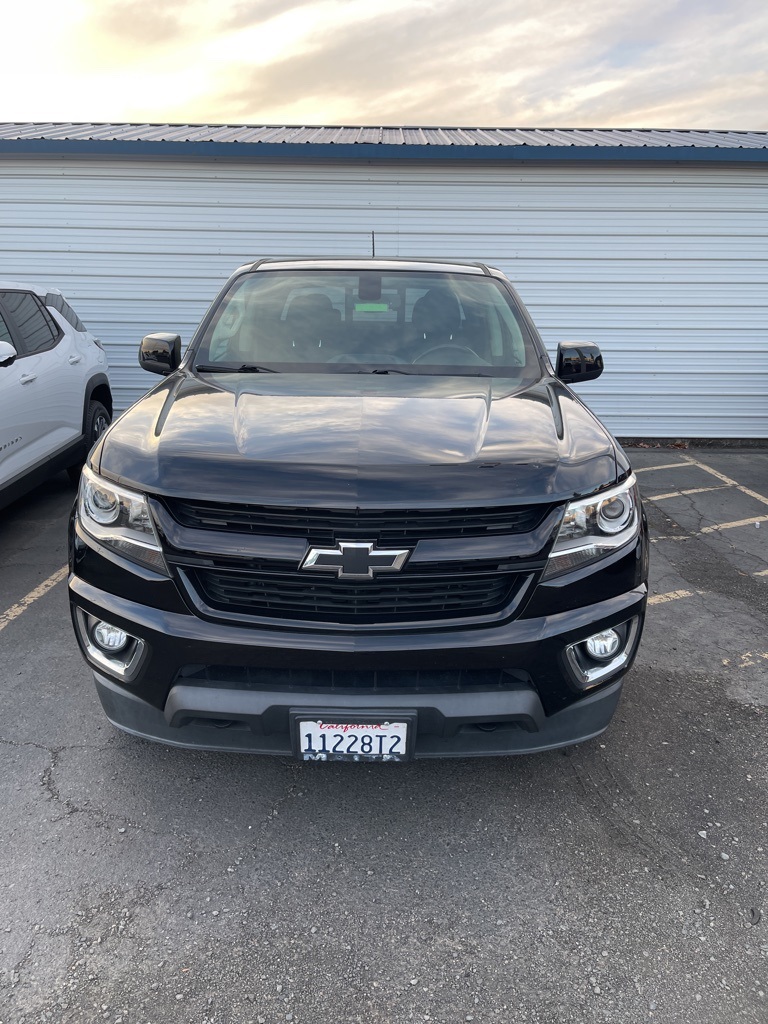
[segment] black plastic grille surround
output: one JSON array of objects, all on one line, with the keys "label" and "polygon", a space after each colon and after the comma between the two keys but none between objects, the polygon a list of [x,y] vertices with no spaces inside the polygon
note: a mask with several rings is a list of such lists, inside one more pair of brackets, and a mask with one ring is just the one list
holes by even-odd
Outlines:
[{"label": "black plastic grille surround", "polygon": [[491,614],[508,604],[525,578],[521,573],[500,572],[439,574],[434,573],[399,575],[359,581],[332,578],[322,579],[295,571],[291,574],[200,568],[188,571],[191,581],[209,607],[220,611],[283,619],[347,623],[415,622]]},{"label": "black plastic grille surround", "polygon": [[380,543],[405,542],[414,543],[421,539],[487,536],[525,533],[535,529],[553,507],[547,504],[460,508],[394,509],[322,508],[246,505],[165,497],[162,502],[175,520],[185,527],[239,534],[272,535],[305,538],[314,541],[332,542],[336,540],[362,538]]}]

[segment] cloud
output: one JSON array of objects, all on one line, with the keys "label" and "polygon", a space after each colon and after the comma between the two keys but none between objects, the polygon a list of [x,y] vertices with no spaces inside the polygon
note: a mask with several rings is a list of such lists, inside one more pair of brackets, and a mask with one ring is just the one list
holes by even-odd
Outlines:
[{"label": "cloud", "polygon": [[139,44],[146,46],[155,46],[177,41],[185,32],[183,13],[185,6],[183,0],[175,2],[150,0],[101,0],[88,26],[88,32],[94,42],[105,44],[112,50],[129,50]]},{"label": "cloud", "polygon": [[[46,83],[24,53],[9,52],[0,71],[14,89],[0,89],[0,116],[10,120],[111,120],[325,124],[509,125],[514,126],[768,128],[768,5],[762,0],[598,0],[492,0],[477,5],[460,0],[77,0],[78,19],[60,19],[50,45],[56,52],[55,75]],[[15,34],[22,36],[32,8],[14,5],[11,16]],[[44,53],[47,27],[57,20],[46,16],[35,32]]]},{"label": "cloud", "polygon": [[[217,97],[230,119],[261,119],[263,111],[311,106],[316,112],[328,111],[330,121],[340,108],[348,109],[351,122],[397,123],[416,120],[439,124],[458,115],[475,119],[488,101],[518,78],[539,23],[528,15],[525,4],[511,5],[501,0],[492,0],[472,11],[472,25],[466,25],[467,4],[462,0],[444,0],[439,7],[414,5],[394,11],[385,9],[365,20],[346,21],[344,5],[339,5],[335,17],[312,36],[296,40],[294,53],[278,61],[256,67],[238,67],[235,86]],[[563,33],[571,38],[580,34],[576,27]]]},{"label": "cloud", "polygon": [[[757,127],[768,123],[763,96],[768,10],[751,0],[736,0],[726,9],[714,2],[674,3],[649,0],[641,7],[632,0],[622,0],[608,8],[602,0],[554,0],[544,8],[527,0],[488,0],[469,11],[465,0],[442,0],[441,4],[420,3],[398,10],[377,8],[372,17],[351,19],[349,13],[360,8],[358,3],[329,4],[326,20],[312,32],[297,36],[280,59],[255,64],[239,63],[202,105],[202,119],[250,122],[510,125],[707,126]],[[238,15],[241,25],[269,16],[276,6],[269,0],[242,5]]]},{"label": "cloud", "polygon": [[246,0],[246,2],[236,2],[232,8],[222,17],[222,27],[229,29],[246,28],[258,25],[298,8],[312,9],[318,6],[317,0]]}]

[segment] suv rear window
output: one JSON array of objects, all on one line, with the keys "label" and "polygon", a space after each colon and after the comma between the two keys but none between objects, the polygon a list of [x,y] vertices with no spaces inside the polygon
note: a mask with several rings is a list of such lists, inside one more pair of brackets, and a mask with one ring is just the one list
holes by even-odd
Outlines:
[{"label": "suv rear window", "polygon": [[350,372],[362,368],[424,374],[462,374],[529,378],[539,374],[538,358],[523,319],[503,284],[488,276],[421,271],[321,270],[260,270],[236,279],[220,301],[196,351],[196,362],[237,366],[248,363],[301,372]]},{"label": "suv rear window", "polygon": [[83,334],[88,330],[64,297],[60,294],[50,292],[45,295],[45,305],[50,308],[55,310],[61,314],[74,329]]}]

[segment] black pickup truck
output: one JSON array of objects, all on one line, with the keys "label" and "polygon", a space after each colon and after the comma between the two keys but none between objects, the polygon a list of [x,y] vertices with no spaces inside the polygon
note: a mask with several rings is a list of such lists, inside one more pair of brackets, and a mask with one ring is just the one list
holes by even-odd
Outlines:
[{"label": "black pickup truck", "polygon": [[103,434],[84,469],[70,531],[70,598],[75,631],[109,720],[132,734],[180,746],[290,755],[306,760],[404,760],[414,757],[501,755],[549,749],[590,739],[607,728],[640,640],[647,594],[648,527],[626,453],[568,386],[600,376],[604,362],[596,345],[562,342],[554,369],[524,306],[503,273],[481,264],[404,259],[264,259],[236,270],[215,300],[182,358],[178,334],[151,334],[141,342],[140,363],[165,378]]}]

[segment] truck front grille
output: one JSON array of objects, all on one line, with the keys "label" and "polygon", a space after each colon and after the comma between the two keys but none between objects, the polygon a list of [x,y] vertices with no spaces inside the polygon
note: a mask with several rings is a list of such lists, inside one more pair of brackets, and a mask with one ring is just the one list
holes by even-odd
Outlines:
[{"label": "truck front grille", "polygon": [[318,579],[294,572],[290,574],[201,568],[187,571],[191,582],[208,606],[214,610],[281,619],[347,623],[413,622],[488,615],[505,607],[512,599],[526,577],[522,573],[495,572],[444,575],[433,573],[352,582],[341,579]]},{"label": "truck front grille", "polygon": [[300,537],[316,542],[329,542],[360,537],[380,543],[407,542],[414,543],[421,539],[470,537],[525,533],[537,528],[553,506],[545,504],[484,507],[369,510],[357,508],[318,508],[246,505],[164,497],[163,503],[175,520],[185,527],[230,533]]}]

